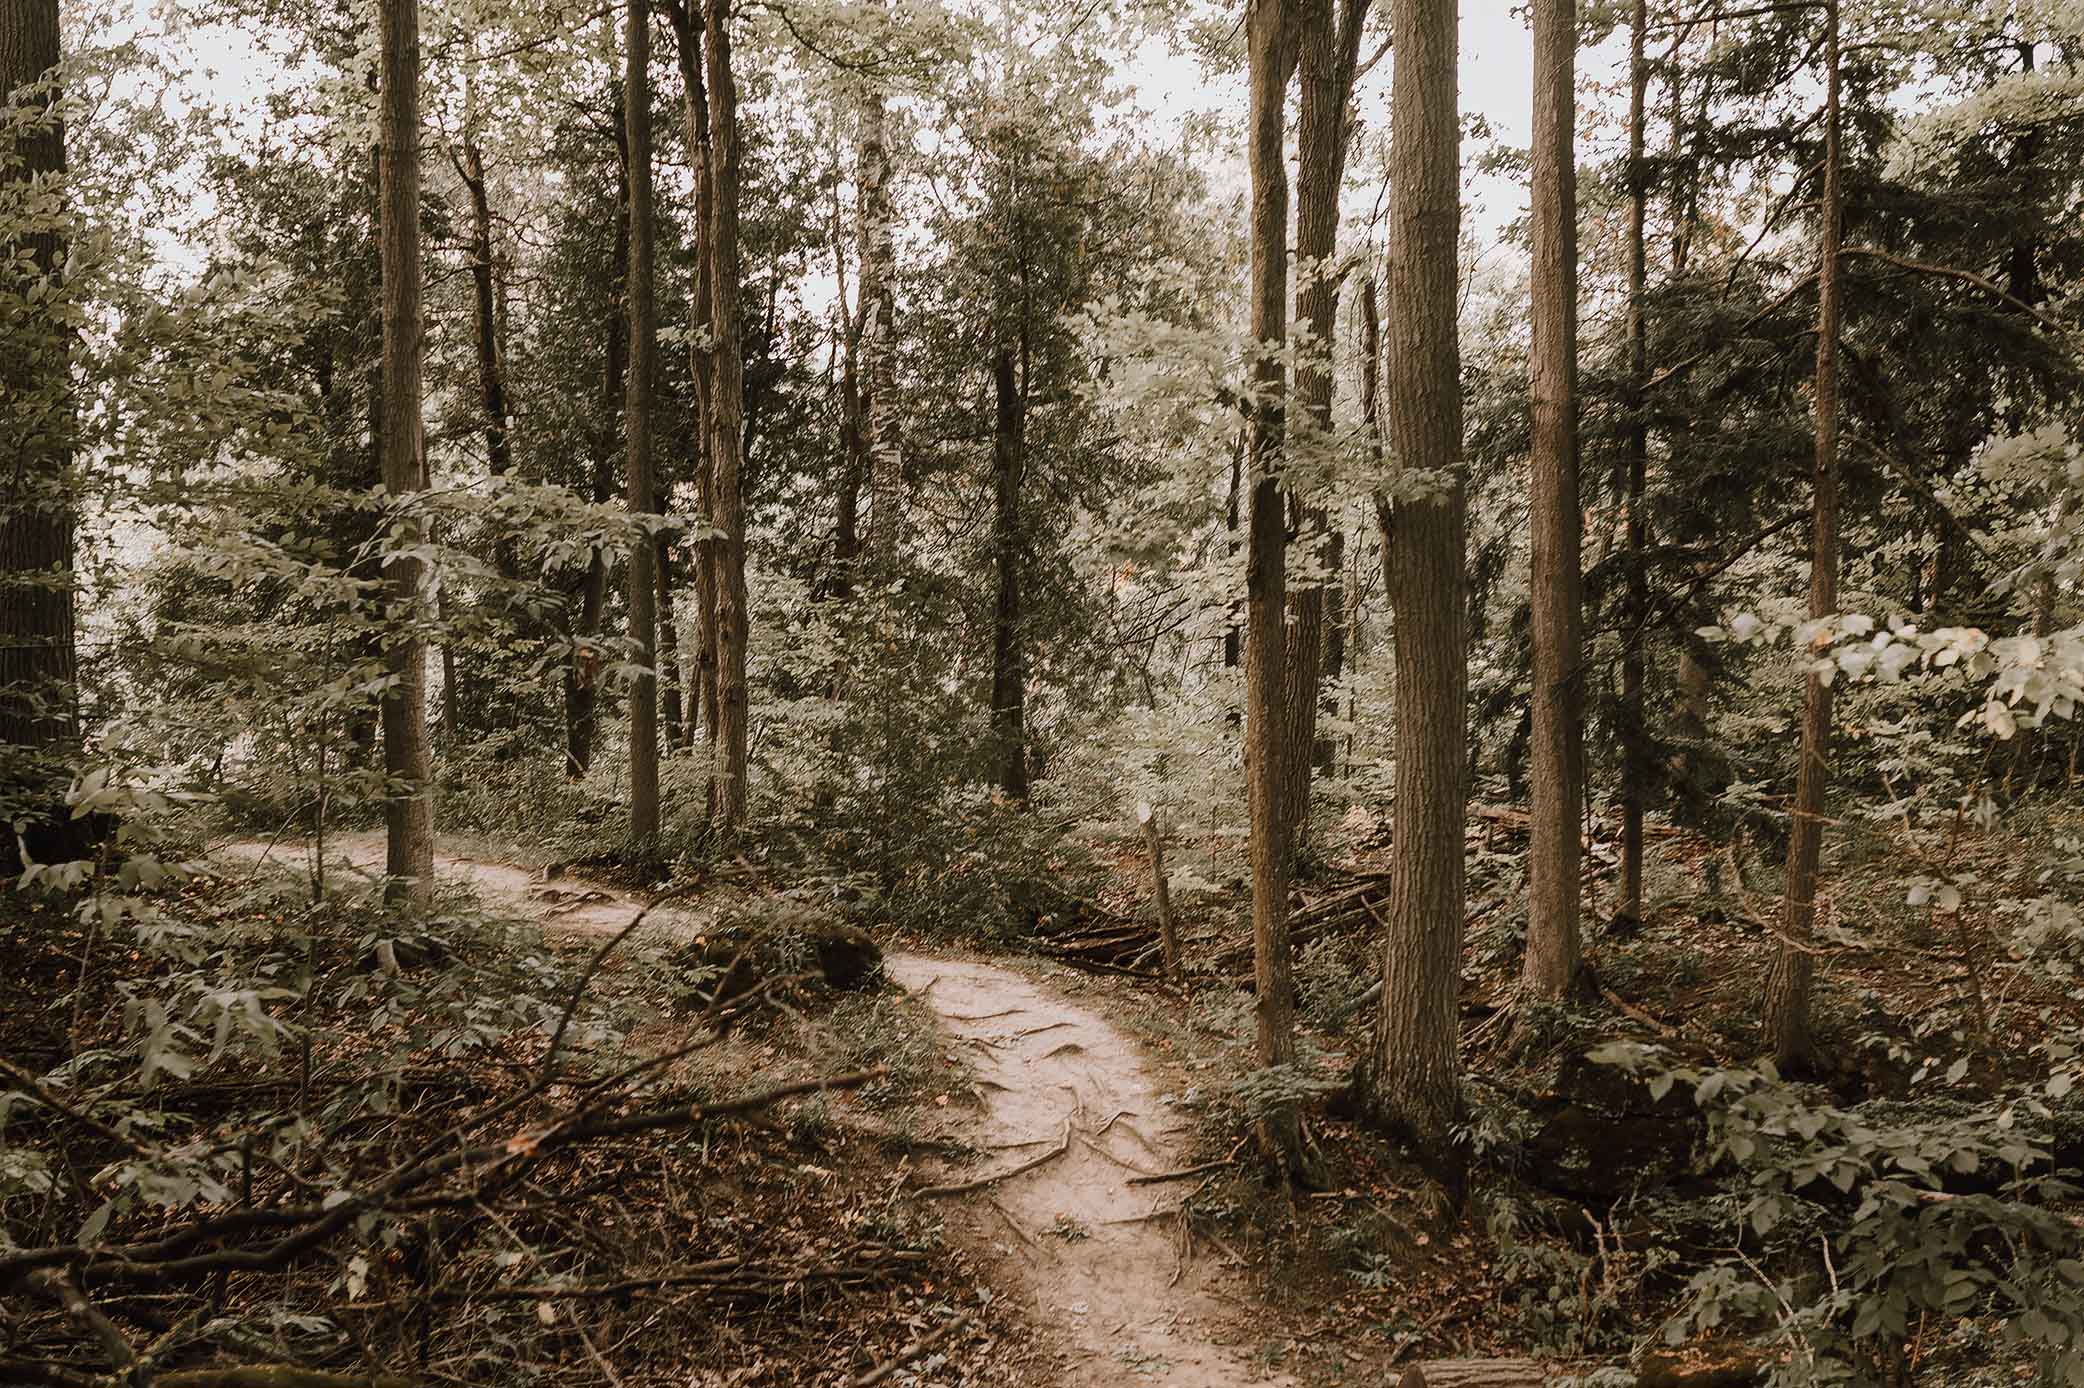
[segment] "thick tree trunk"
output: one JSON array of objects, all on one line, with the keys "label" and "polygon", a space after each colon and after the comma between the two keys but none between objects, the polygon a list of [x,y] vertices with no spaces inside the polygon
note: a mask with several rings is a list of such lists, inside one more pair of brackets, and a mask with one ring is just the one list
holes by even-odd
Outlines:
[{"label": "thick tree trunk", "polygon": [[1648,377],[1646,291],[1648,169],[1646,161],[1646,103],[1649,74],[1646,56],[1647,0],[1635,0],[1631,22],[1628,180],[1629,184],[1628,298],[1629,372],[1625,467],[1628,621],[1622,664],[1622,855],[1619,918],[1632,926],[1643,919],[1643,826],[1650,768],[1645,749],[1645,629],[1648,613],[1648,584],[1644,566],[1647,541],[1646,493],[1648,430],[1644,415]]},{"label": "thick tree trunk", "polygon": [[[1254,365],[1257,400],[1253,411],[1247,545],[1246,696],[1246,762],[1249,793],[1256,1000],[1256,1059],[1265,1067],[1289,1065],[1295,1060],[1293,980],[1287,906],[1291,833],[1286,813],[1288,645],[1284,630],[1286,605],[1286,511],[1279,475],[1283,443],[1285,378],[1279,354],[1286,334],[1288,186],[1282,148],[1286,89],[1296,61],[1296,20],[1287,0],[1251,0],[1248,21],[1250,107],[1247,150],[1251,179],[1251,330],[1259,355]],[[1291,1106],[1267,1114],[1259,1131],[1267,1155],[1285,1174],[1300,1175],[1306,1168],[1299,1116]]]},{"label": "thick tree trunk", "polygon": [[[29,331],[37,340],[0,365],[0,395],[7,397],[15,455],[0,480],[0,747],[0,781],[14,772],[42,784],[52,779],[24,764],[39,752],[61,753],[76,740],[77,645],[74,610],[74,509],[69,493],[75,417],[68,379],[69,339],[61,332]],[[17,89],[42,81],[61,60],[58,0],[13,0],[0,16],[0,111]],[[42,118],[13,148],[20,162],[0,163],[0,177],[11,182],[62,178],[66,164],[63,126]],[[27,291],[17,276],[53,283],[62,276],[66,248],[55,232],[0,237],[0,252],[27,253],[27,265],[0,263],[12,294]],[[40,113],[52,102],[48,93],[27,100]],[[53,795],[54,822],[64,812]],[[40,784],[31,797],[45,798]]]},{"label": "thick tree trunk", "polygon": [[1443,1169],[1460,1169],[1449,1136],[1462,1111],[1458,1065],[1458,984],[1464,916],[1464,830],[1467,790],[1467,667],[1461,404],[1456,316],[1459,213],[1458,33],[1456,0],[1393,0],[1392,183],[1387,281],[1391,339],[1386,385],[1392,454],[1406,467],[1435,474],[1446,490],[1398,500],[1389,565],[1395,609],[1396,793],[1393,812],[1394,874],[1387,925],[1381,1006],[1368,1064],[1360,1076],[1357,1096],[1374,1119],[1416,1137]]},{"label": "thick tree trunk", "polygon": [[994,783],[1011,799],[1025,800],[1028,790],[1025,726],[1025,658],[1020,642],[1021,607],[1020,570],[1024,544],[1020,516],[1020,493],[1025,467],[1025,410],[1012,347],[1001,346],[994,358],[995,414],[994,456],[995,494],[993,545],[997,572],[991,705]]},{"label": "thick tree trunk", "polygon": [[[648,0],[627,0],[625,30],[626,72],[624,84],[630,231],[625,301],[631,356],[625,384],[626,475],[627,507],[633,518],[654,514],[653,386],[656,374],[657,332],[654,286],[654,211],[651,132],[650,25]],[[628,578],[633,657],[640,670],[630,690],[631,838],[640,842],[655,838],[660,828],[656,659],[657,543],[646,533],[632,541]]]},{"label": "thick tree trunk", "polygon": [[727,0],[703,0],[708,81],[710,164],[714,180],[709,246],[714,310],[712,324],[714,393],[710,415],[716,525],[721,532],[715,564],[717,705],[714,822],[719,829],[731,830],[742,824],[747,811],[746,538],[740,473],[743,447],[744,384],[739,299],[739,139],[736,84],[731,63]]},{"label": "thick tree trunk", "polygon": [[[421,251],[419,235],[419,25],[417,0],[381,0],[379,141],[381,153],[383,320],[383,479],[389,494],[401,498],[425,486],[421,371]],[[397,904],[422,907],[431,901],[433,885],[433,822],[426,715],[426,649],[420,633],[424,566],[420,558],[399,554],[385,563],[389,621],[397,625],[386,644],[387,667],[396,682],[384,696],[381,710],[387,780],[387,898]],[[409,523],[398,541],[407,548],[417,543],[417,528]]]},{"label": "thick tree trunk", "polygon": [[1575,0],[1534,0],[1531,373],[1531,521],[1532,744],[1528,930],[1523,980],[1536,996],[1556,999],[1568,992],[1580,966],[1580,884],[1583,738],[1581,573],[1576,348],[1576,224],[1574,142]]},{"label": "thick tree trunk", "polygon": [[865,384],[864,417],[866,421],[869,462],[871,566],[880,580],[889,578],[900,555],[904,505],[901,444],[895,383],[895,290],[893,272],[893,215],[889,191],[890,165],[885,104],[880,94],[870,90],[862,100],[857,176],[857,260],[859,267],[862,322],[860,352]]},{"label": "thick tree trunk", "polygon": [[[1806,1062],[1810,1051],[1810,1000],[1814,957],[1805,946],[1812,937],[1824,816],[1826,811],[1832,717],[1831,688],[1812,672],[1806,679],[1800,758],[1786,863],[1782,944],[1766,979],[1764,1032],[1777,1064],[1784,1068]],[[1813,520],[1809,607],[1812,618],[1834,614],[1837,605],[1839,388],[1837,363],[1840,320],[1841,185],[1839,13],[1836,0],[1827,0],[1825,11],[1826,98],[1819,272],[1818,334],[1813,395],[1815,450],[1812,478]]]}]

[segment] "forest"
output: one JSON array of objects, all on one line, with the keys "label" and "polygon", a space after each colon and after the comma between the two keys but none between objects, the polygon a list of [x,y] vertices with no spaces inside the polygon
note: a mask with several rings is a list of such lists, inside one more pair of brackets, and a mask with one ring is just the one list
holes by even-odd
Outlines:
[{"label": "forest", "polygon": [[16,854],[0,884],[0,1384],[41,1388],[960,1387],[1738,1388],[2084,1385],[2084,600],[2084,4],[2062,0],[756,0],[0,0],[0,806]]}]

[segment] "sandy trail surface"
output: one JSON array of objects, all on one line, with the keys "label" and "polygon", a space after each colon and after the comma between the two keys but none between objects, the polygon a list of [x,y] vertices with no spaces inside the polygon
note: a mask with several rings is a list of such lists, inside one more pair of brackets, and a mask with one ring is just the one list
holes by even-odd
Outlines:
[{"label": "sandy trail surface", "polygon": [[[1002,1293],[1017,1292],[1060,1357],[1052,1383],[1078,1388],[1148,1383],[1178,1388],[1226,1388],[1250,1382],[1293,1386],[1292,1378],[1260,1368],[1248,1328],[1254,1308],[1244,1281],[1183,1227],[1177,1208],[1203,1181],[1202,1174],[1159,1180],[1188,1166],[1185,1123],[1174,1120],[1161,1078],[1136,1040],[1095,1010],[1021,970],[988,962],[892,951],[884,955],[888,977],[931,1010],[972,1068],[974,1105],[950,1102],[936,1136],[976,1147],[983,1157],[971,1166],[936,1173],[914,1198],[935,1201],[960,1237],[997,1257]],[[568,879],[547,882],[528,868],[441,852],[436,867],[443,880],[469,882],[487,904],[528,916],[550,929],[593,934],[623,928],[642,903],[606,886]],[[328,870],[370,877],[381,870],[385,845],[380,834],[348,834],[327,843]],[[308,845],[247,840],[219,848],[224,858],[309,866]],[[704,919],[699,909],[658,913],[667,932],[692,933]]]}]

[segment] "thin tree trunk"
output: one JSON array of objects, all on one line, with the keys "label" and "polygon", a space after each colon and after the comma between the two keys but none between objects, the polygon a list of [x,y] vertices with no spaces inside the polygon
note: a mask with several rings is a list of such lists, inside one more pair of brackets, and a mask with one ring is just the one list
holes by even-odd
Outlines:
[{"label": "thin tree trunk", "polygon": [[1448,491],[1399,499],[1389,562],[1395,608],[1396,793],[1393,811],[1394,872],[1386,934],[1383,992],[1368,1065],[1361,1074],[1356,1097],[1377,1121],[1412,1135],[1449,1171],[1460,1170],[1449,1136],[1462,1111],[1458,1062],[1458,988],[1465,900],[1464,845],[1467,787],[1467,667],[1461,404],[1456,316],[1459,215],[1458,18],[1455,0],[1392,0],[1392,184],[1387,281],[1391,338],[1386,385],[1392,454],[1406,466],[1440,475]]},{"label": "thin tree trunk", "polygon": [[1523,981],[1538,997],[1561,998],[1573,984],[1580,965],[1580,880],[1583,761],[1581,562],[1576,372],[1576,225],[1574,144],[1575,0],[1534,0],[1531,374],[1532,416],[1531,489],[1532,766],[1528,922]]},{"label": "thin tree trunk", "polygon": [[[419,21],[417,0],[380,0],[380,139],[381,159],[383,319],[384,482],[391,496],[404,497],[424,487],[421,363],[421,251],[419,235]],[[386,649],[388,671],[395,681],[381,703],[387,780],[387,900],[419,909],[431,902],[433,886],[433,823],[426,716],[426,650],[420,632],[424,562],[408,554],[394,554],[385,565],[389,621],[396,624]],[[417,544],[417,525],[407,520],[397,542],[408,548]]]},{"label": "thin tree trunk", "polygon": [[[657,607],[658,663],[663,746],[672,748],[684,745],[686,738],[682,697],[683,680],[680,660],[675,598],[675,575],[671,537],[663,533],[656,539],[655,570],[657,585]],[[664,492],[655,496],[656,511],[663,516],[667,510]]]},{"label": "thin tree trunk", "polygon": [[[76,705],[77,649],[73,585],[75,558],[74,508],[69,492],[73,455],[74,409],[68,378],[69,338],[54,332],[46,344],[0,365],[0,394],[8,398],[11,437],[23,441],[0,481],[0,744],[10,749],[5,770],[15,770],[13,751],[62,753],[78,736]],[[17,89],[41,81],[60,61],[60,21],[58,0],[14,0],[0,19],[0,111],[11,110],[7,100]],[[54,97],[47,93],[27,100],[37,124],[12,144],[18,162],[0,165],[0,178],[12,182],[63,176],[67,164],[63,126],[43,117]],[[51,231],[9,237],[11,251],[28,253],[28,265],[0,266],[16,289],[21,271],[56,288],[64,270],[65,248],[61,238]],[[65,822],[57,796],[36,794],[53,806],[52,824]]]},{"label": "thin tree trunk", "polygon": [[714,357],[711,441],[715,495],[715,525],[721,530],[715,575],[717,675],[716,791],[714,823],[725,831],[741,825],[747,811],[746,538],[740,474],[743,444],[744,384],[739,301],[739,139],[736,84],[731,63],[727,0],[703,0],[710,113],[709,138],[714,191],[710,235],[714,313],[711,333]]},{"label": "thin tree trunk", "polygon": [[886,107],[880,94],[870,89],[862,99],[857,176],[857,244],[862,320],[860,350],[865,382],[864,416],[867,423],[871,517],[870,542],[871,565],[880,579],[888,579],[898,561],[903,523],[902,453],[895,392],[893,236]]},{"label": "thin tree trunk", "polygon": [[[624,111],[619,82],[610,88],[610,114],[618,158],[616,227],[612,257],[610,307],[603,320],[604,334],[602,390],[594,448],[592,501],[605,505],[613,495],[613,458],[619,413],[624,405],[629,348],[628,323],[619,299],[627,281],[630,237],[627,145],[623,124]],[[580,586],[581,613],[573,631],[574,655],[565,672],[566,774],[576,780],[590,772],[597,721],[598,679],[603,661],[595,641],[604,613],[609,566],[607,553],[595,548]]]},{"label": "thin tree trunk", "polygon": [[1622,852],[1619,921],[1631,926],[1643,920],[1643,825],[1650,767],[1647,754],[1644,688],[1648,590],[1644,551],[1647,545],[1646,488],[1648,447],[1646,286],[1648,171],[1646,159],[1646,105],[1649,71],[1646,56],[1647,0],[1634,0],[1630,46],[1628,306],[1629,367],[1626,469],[1628,626],[1622,660]]},{"label": "thin tree trunk", "polygon": [[835,191],[832,229],[834,269],[838,290],[841,350],[841,440],[843,463],[837,492],[834,546],[834,574],[830,591],[842,603],[851,598],[861,547],[859,527],[861,489],[869,475],[868,429],[860,363],[862,326],[866,313],[866,301],[858,308],[848,308],[846,260],[838,201]]},{"label": "thin tree trunk", "polygon": [[1179,939],[1169,891],[1169,882],[1164,862],[1164,834],[1157,811],[1151,807],[1145,807],[1142,823],[1152,862],[1154,901],[1159,923],[1162,961],[1166,977],[1177,981],[1181,976],[1182,966]]},{"label": "thin tree trunk", "polygon": [[[624,85],[630,234],[625,298],[630,346],[625,403],[627,507],[632,517],[645,518],[654,513],[653,385],[656,373],[657,329],[654,290],[654,209],[652,165],[649,0],[628,0],[625,29],[626,73]],[[632,542],[628,575],[631,636],[638,673],[630,691],[631,838],[640,842],[654,839],[660,829],[656,657],[656,541],[641,533]]]},{"label": "thin tree trunk", "polygon": [[994,782],[1008,797],[1024,801],[1029,790],[1024,725],[1025,659],[1020,643],[1021,606],[1020,569],[1024,541],[1020,516],[1020,493],[1025,467],[1025,410],[1012,347],[1000,346],[994,358],[995,414],[994,455],[995,493],[993,545],[997,572],[991,706]]},{"label": "thin tree trunk", "polygon": [[[1297,293],[1297,316],[1322,360],[1297,367],[1294,422],[1297,437],[1321,444],[1329,442],[1333,380],[1329,359],[1336,338],[1339,277],[1334,266],[1339,200],[1352,126],[1349,116],[1362,25],[1369,0],[1335,0],[1309,0],[1291,22],[1297,24],[1298,96],[1295,253],[1306,273]],[[1292,858],[1303,856],[1309,832],[1310,789],[1325,644],[1325,579],[1315,576],[1297,589],[1287,604],[1281,810]],[[1304,507],[1302,528],[1315,550],[1313,569],[1336,573],[1335,541],[1323,505]]]},{"label": "thin tree trunk", "polygon": [[[694,402],[696,508],[705,534],[692,547],[693,579],[696,597],[695,667],[688,693],[688,739],[701,726],[712,748],[715,744],[719,715],[716,699],[716,583],[717,541],[708,532],[714,524],[715,486],[711,420],[715,390],[715,357],[692,338],[689,350]],[[683,85],[683,119],[688,147],[693,153],[695,180],[694,234],[696,251],[690,321],[704,324],[713,320],[713,259],[709,245],[713,233],[715,186],[700,24],[682,0],[664,0],[676,37],[676,54]]]},{"label": "thin tree trunk", "polygon": [[[1786,889],[1782,943],[1766,980],[1764,1032],[1777,1064],[1784,1068],[1804,1063],[1810,1055],[1810,1002],[1814,957],[1805,947],[1813,936],[1819,860],[1827,802],[1832,715],[1831,689],[1813,672],[1806,679],[1801,749],[1785,874]],[[1834,614],[1837,605],[1839,384],[1837,363],[1840,320],[1841,185],[1839,12],[1836,0],[1827,0],[1825,11],[1826,98],[1819,272],[1818,334],[1813,395],[1815,451],[1812,479],[1813,520],[1809,607],[1813,619]]]},{"label": "thin tree trunk", "polygon": [[[1283,736],[1287,690],[1286,587],[1286,510],[1279,474],[1283,444],[1285,377],[1279,354],[1286,335],[1288,186],[1282,151],[1286,89],[1297,58],[1296,20],[1285,0],[1251,0],[1248,21],[1250,110],[1247,148],[1251,179],[1251,328],[1256,354],[1247,544],[1246,761],[1249,791],[1256,999],[1256,1058],[1263,1067],[1286,1066],[1295,1060],[1293,979],[1287,908],[1291,838],[1286,809],[1288,739]],[[1259,1137],[1268,1158],[1289,1176],[1301,1175],[1306,1168],[1299,1116],[1293,1106],[1281,1106],[1262,1118]]]},{"label": "thin tree trunk", "polygon": [[[504,377],[499,354],[495,312],[496,300],[491,219],[485,169],[481,149],[474,142],[465,146],[461,171],[471,206],[471,266],[474,294],[476,345],[481,405],[484,411],[489,474],[495,479],[505,478],[513,467]],[[514,538],[504,531],[494,540],[495,565],[502,578],[512,581],[519,572]]]}]

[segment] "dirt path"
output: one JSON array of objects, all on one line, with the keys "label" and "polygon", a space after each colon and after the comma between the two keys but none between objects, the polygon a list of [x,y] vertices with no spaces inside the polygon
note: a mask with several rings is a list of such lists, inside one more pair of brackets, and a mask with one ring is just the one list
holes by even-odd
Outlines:
[{"label": "dirt path", "polygon": [[1136,1042],[1105,1018],[1009,967],[911,954],[890,954],[884,962],[891,977],[932,1009],[975,1067],[982,1111],[956,1121],[953,1133],[990,1151],[979,1172],[949,1175],[951,1185],[1047,1158],[1033,1169],[951,1201],[950,1220],[964,1224],[979,1243],[998,1248],[1009,1276],[1028,1294],[1035,1319],[1058,1336],[1066,1357],[1059,1383],[1086,1388],[1138,1380],[1187,1388],[1224,1388],[1248,1382],[1292,1383],[1260,1373],[1236,1328],[1250,1308],[1211,1250],[1190,1247],[1171,1212],[1199,1179],[1130,1184],[1140,1175],[1178,1169],[1183,1137]]},{"label": "dirt path", "polygon": [[[950,1104],[939,1136],[978,1147],[985,1154],[974,1170],[948,1171],[941,1184],[979,1187],[933,1198],[971,1246],[996,1251],[1006,1287],[1018,1287],[1037,1325],[1058,1345],[1063,1361],[1052,1382],[1070,1388],[1111,1388],[1125,1382],[1161,1383],[1169,1388],[1228,1388],[1249,1382],[1292,1386],[1293,1379],[1260,1370],[1243,1327],[1253,1310],[1239,1281],[1201,1241],[1186,1239],[1175,1210],[1201,1177],[1132,1184],[1139,1177],[1182,1167],[1184,1130],[1166,1108],[1163,1087],[1134,1039],[1096,1012],[1009,966],[891,951],[884,960],[890,978],[933,1011],[975,1071],[975,1108]],[[436,862],[443,878],[468,880],[486,902],[562,930],[595,934],[627,925],[637,903],[608,888],[576,881],[545,882],[523,867],[442,853]],[[328,844],[328,866],[367,876],[381,869],[382,836],[350,833]],[[225,857],[297,865],[308,857],[305,845],[239,841],[216,850]],[[660,912],[665,930],[691,930],[700,914]]]}]

